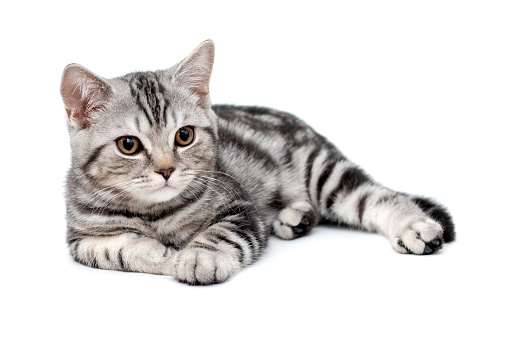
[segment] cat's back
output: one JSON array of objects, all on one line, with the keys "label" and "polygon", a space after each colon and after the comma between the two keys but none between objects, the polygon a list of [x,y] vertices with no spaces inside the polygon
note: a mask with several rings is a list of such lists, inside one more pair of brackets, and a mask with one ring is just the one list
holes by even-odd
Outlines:
[{"label": "cat's back", "polygon": [[213,105],[212,108],[218,116],[219,120],[219,133],[225,135],[241,132],[242,136],[258,134],[262,136],[269,136],[274,138],[288,136],[293,136],[292,140],[299,137],[303,138],[316,136],[316,133],[306,124],[301,120],[289,113],[269,108],[256,106]]},{"label": "cat's back", "polygon": [[223,164],[227,167],[235,166],[243,168],[246,174],[255,171],[267,174],[274,171],[279,172],[282,167],[287,167],[296,160],[295,156],[300,152],[308,153],[308,150],[324,145],[328,142],[304,122],[293,115],[288,113],[264,107],[250,106],[215,105],[211,108],[216,112],[218,119],[219,153]]},{"label": "cat's back", "polygon": [[309,171],[309,164],[322,149],[326,148],[335,153],[339,152],[329,142],[301,120],[291,114],[268,108],[252,106],[213,105],[212,108],[218,116],[218,170],[232,176],[238,184],[242,185],[250,194],[266,224],[271,224],[276,213],[283,207],[281,203],[286,200],[287,193],[304,185]]},{"label": "cat's back", "polygon": [[[212,108],[218,116],[218,130],[220,155],[226,165],[231,161],[239,160],[247,161],[247,165],[261,170],[262,168],[266,171],[277,170],[291,165],[294,161],[303,162],[297,154],[302,153],[307,154],[313,149],[325,147],[334,148],[326,139],[317,133],[307,124],[292,114],[265,107],[251,106],[213,105]],[[236,162],[236,165],[244,166]]]}]

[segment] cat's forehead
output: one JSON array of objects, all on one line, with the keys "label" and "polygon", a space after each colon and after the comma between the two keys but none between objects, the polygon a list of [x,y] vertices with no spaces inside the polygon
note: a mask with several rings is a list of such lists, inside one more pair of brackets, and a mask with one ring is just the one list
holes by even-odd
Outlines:
[{"label": "cat's forehead", "polygon": [[128,112],[131,118],[136,118],[139,125],[145,122],[151,127],[156,128],[160,128],[167,127],[169,118],[171,90],[168,81],[154,72],[138,72],[131,73],[119,78],[115,87],[118,87],[117,95],[120,102]]},{"label": "cat's forehead", "polygon": [[155,72],[135,72],[112,80],[117,97],[116,104],[116,111],[138,129],[147,132],[179,128],[186,125],[209,127],[214,123],[210,117],[210,112],[198,105],[198,98],[195,98],[183,89],[173,84],[168,74],[161,71]]}]

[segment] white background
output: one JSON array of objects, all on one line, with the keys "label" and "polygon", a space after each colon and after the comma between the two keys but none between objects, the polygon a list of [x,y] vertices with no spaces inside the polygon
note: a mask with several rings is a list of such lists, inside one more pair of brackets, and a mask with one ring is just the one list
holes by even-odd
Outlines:
[{"label": "white background", "polygon": [[[1,190],[0,246],[1,296],[0,337],[5,338],[157,338],[277,338],[305,338],[405,337],[412,338],[507,337],[508,272],[507,163],[509,96],[509,9],[506,1],[355,1],[269,2],[173,1],[157,2],[55,1],[2,2],[0,6],[1,50]],[[66,249],[63,186],[70,157],[64,110],[59,94],[60,74],[67,63],[77,62],[107,78],[138,70],[154,70],[172,66],[208,37],[216,42],[216,61],[210,90],[215,103],[258,104],[293,112],[316,128],[381,183],[395,189],[434,197],[449,207],[457,225],[458,241],[445,246],[437,256],[397,255],[382,236],[344,229],[317,226],[308,237],[289,242],[272,239],[265,257],[224,284],[207,287],[188,287],[167,277],[89,269],[73,262]]]}]

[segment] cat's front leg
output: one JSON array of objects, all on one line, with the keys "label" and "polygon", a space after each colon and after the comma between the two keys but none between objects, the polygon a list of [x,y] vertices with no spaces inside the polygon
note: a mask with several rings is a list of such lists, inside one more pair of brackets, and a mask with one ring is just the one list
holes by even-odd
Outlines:
[{"label": "cat's front leg", "polygon": [[175,253],[173,257],[171,274],[179,281],[194,285],[205,285],[223,282],[242,269],[255,261],[260,256],[266,245],[267,237],[263,224],[252,208],[245,209],[238,206],[232,206],[220,212],[207,228],[195,237],[186,247]]},{"label": "cat's front leg", "polygon": [[69,240],[69,247],[73,258],[78,262],[91,267],[104,269],[168,275],[170,273],[169,266],[170,259],[175,250],[166,246],[154,239],[134,233],[122,233],[124,234],[97,236],[85,236],[75,237]]}]

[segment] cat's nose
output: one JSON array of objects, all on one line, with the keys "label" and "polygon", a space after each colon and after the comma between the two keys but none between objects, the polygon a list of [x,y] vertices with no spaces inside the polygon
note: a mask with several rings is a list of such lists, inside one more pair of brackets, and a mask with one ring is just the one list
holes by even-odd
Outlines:
[{"label": "cat's nose", "polygon": [[172,173],[175,169],[174,167],[169,167],[171,168],[163,169],[155,172],[159,174],[160,174],[167,180],[169,179]]}]

